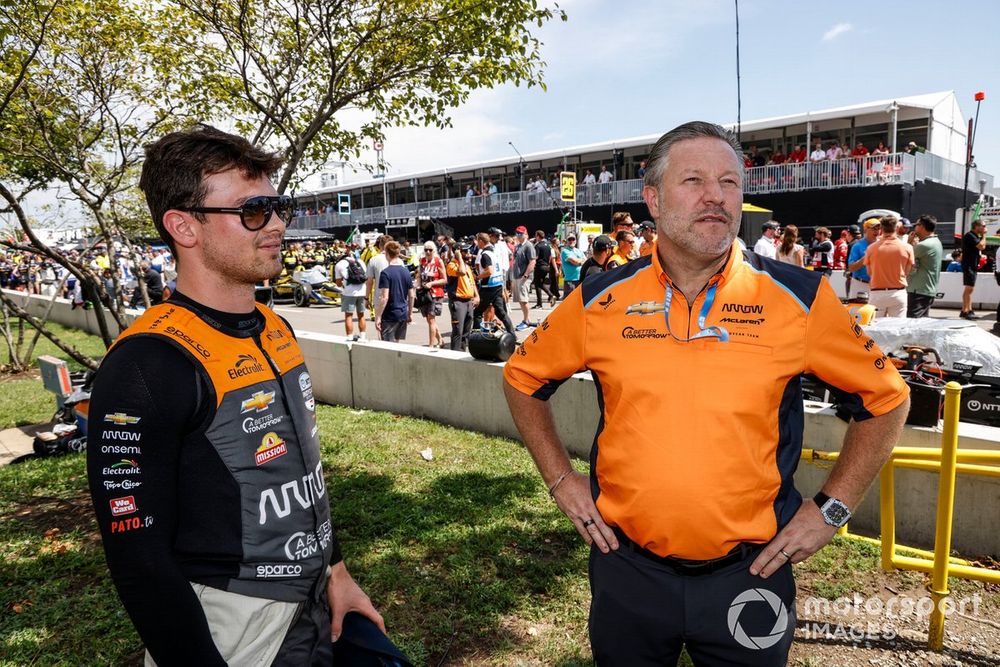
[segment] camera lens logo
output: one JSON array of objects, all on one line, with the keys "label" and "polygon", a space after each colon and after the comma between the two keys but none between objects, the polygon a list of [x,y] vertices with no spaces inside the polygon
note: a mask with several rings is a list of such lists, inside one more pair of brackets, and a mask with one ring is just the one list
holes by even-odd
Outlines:
[{"label": "camera lens logo", "polygon": [[[734,639],[743,647],[754,650],[760,650],[769,648],[780,642],[788,629],[789,621],[788,611],[781,599],[773,592],[765,589],[755,588],[746,590],[735,598],[730,606],[727,617],[729,630]],[[766,604],[775,615],[775,622],[770,632],[766,635],[750,637],[745,631],[739,621],[744,608],[751,603],[754,610],[762,610],[760,603]]]}]

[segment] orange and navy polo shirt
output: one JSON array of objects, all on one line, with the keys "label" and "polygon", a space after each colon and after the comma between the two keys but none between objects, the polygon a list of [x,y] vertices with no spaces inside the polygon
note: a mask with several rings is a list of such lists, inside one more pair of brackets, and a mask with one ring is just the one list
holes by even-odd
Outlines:
[{"label": "orange and navy polo shirt", "polygon": [[[844,393],[841,403],[858,421],[887,413],[904,402],[909,391],[899,374],[841,303],[827,280],[820,274],[741,251],[735,243],[725,266],[690,304],[663,271],[656,253],[585,280],[526,340],[505,366],[505,381],[521,392],[546,401],[572,374],[589,369],[595,382],[601,417],[590,455],[593,495],[603,518],[639,545],[659,555],[701,560],[723,556],[741,542],[766,543],[791,519],[803,500],[792,484],[802,446],[804,415],[800,376],[811,373]],[[725,328],[729,340],[708,337],[680,343],[699,332],[698,316],[714,291],[703,325]],[[672,288],[668,333],[664,307],[667,285]]]}]

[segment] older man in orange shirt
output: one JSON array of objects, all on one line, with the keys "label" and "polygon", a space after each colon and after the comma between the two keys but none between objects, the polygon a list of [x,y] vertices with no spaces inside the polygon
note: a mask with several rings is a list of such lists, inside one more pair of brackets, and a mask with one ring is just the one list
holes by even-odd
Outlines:
[{"label": "older man in orange shirt", "polygon": [[898,221],[894,216],[884,216],[880,221],[882,232],[880,240],[872,244],[866,251],[864,261],[871,278],[869,303],[879,309],[881,316],[906,318],[907,294],[906,296],[907,277],[914,264],[914,253],[911,245],[898,237],[896,233]]}]

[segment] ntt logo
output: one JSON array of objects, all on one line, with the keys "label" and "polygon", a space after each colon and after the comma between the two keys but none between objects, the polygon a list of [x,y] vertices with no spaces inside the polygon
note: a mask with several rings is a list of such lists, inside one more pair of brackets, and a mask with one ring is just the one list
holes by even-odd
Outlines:
[{"label": "ntt logo", "polygon": [[[728,628],[734,639],[743,647],[754,650],[760,650],[770,648],[779,642],[787,631],[789,622],[788,611],[781,599],[773,592],[767,589],[753,588],[745,591],[737,596],[731,604],[728,613]],[[744,608],[749,603],[764,603],[768,605],[775,615],[775,623],[768,635],[751,637],[744,630],[739,621]],[[753,606],[760,608],[759,604]]]}]

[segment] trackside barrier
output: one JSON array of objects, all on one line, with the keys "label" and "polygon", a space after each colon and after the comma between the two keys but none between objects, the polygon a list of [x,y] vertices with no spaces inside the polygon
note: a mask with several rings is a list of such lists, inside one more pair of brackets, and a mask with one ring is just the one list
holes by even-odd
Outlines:
[{"label": "trackside barrier", "polygon": [[[943,648],[944,626],[947,606],[949,576],[989,583],[1000,584],[1000,571],[974,565],[970,562],[950,555],[956,478],[957,473],[995,477],[1000,477],[1000,451],[982,450],[958,450],[958,433],[961,387],[956,381],[945,384],[944,420],[940,449],[912,447],[896,447],[880,473],[880,519],[881,535],[879,540],[851,534],[846,525],[838,531],[843,537],[879,544],[881,548],[881,565],[886,572],[895,569],[913,570],[932,574],[929,589],[933,603],[928,634],[928,648],[938,651]],[[894,471],[896,467],[939,472],[934,551],[930,552],[897,544],[895,533]],[[837,461],[840,452],[803,449],[802,459],[812,463]],[[902,550],[916,555],[912,556],[898,554]]]}]

